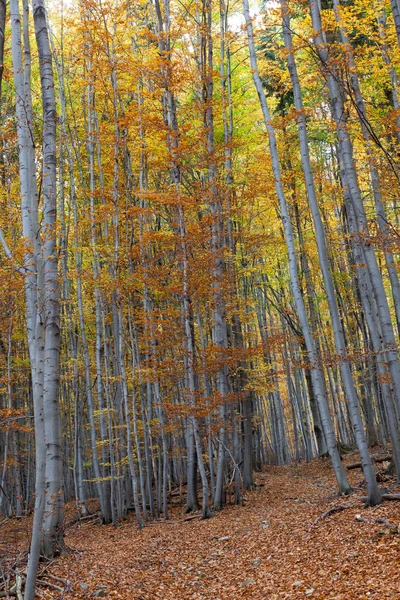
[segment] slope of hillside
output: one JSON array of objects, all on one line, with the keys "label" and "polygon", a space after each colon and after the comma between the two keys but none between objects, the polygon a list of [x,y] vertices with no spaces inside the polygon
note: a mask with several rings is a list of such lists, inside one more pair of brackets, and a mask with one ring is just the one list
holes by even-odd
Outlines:
[{"label": "slope of hillside", "polygon": [[[116,528],[97,525],[88,519],[67,529],[66,541],[71,555],[58,559],[47,571],[54,577],[46,579],[49,583],[66,589],[62,592],[42,585],[39,590],[44,598],[83,599],[97,597],[131,600],[150,600],[158,598],[182,600],[196,599],[225,600],[266,598],[270,600],[303,598],[335,600],[400,598],[400,537],[396,529],[400,523],[400,502],[387,502],[373,509],[364,509],[356,498],[362,494],[362,476],[358,470],[350,471],[355,493],[350,498],[340,499],[334,496],[334,483],[330,466],[323,460],[295,467],[271,467],[257,477],[259,488],[248,494],[245,506],[230,506],[208,521],[195,519],[183,522],[181,506],[172,510],[171,522],[152,523],[139,532],[133,519]],[[346,509],[318,520],[328,509],[344,503]],[[391,528],[375,519],[385,519],[395,526]],[[357,521],[357,514],[370,522]]]}]

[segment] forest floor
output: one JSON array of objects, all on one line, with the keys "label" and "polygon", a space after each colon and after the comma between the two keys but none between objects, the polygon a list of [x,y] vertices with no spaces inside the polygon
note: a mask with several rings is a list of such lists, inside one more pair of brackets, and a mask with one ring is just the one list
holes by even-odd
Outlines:
[{"label": "forest floor", "polygon": [[[81,521],[66,530],[66,543],[70,551],[69,556],[58,558],[47,572],[54,577],[47,582],[66,588],[62,594],[53,588],[40,587],[41,597],[67,600],[88,599],[97,597],[130,600],[149,600],[161,598],[168,600],[204,599],[221,600],[252,599],[334,599],[338,600],[400,598],[400,502],[387,502],[377,507],[365,509],[356,497],[365,494],[361,470],[349,471],[350,480],[356,491],[350,498],[335,498],[335,484],[328,461],[321,460],[297,466],[270,467],[255,477],[259,487],[246,495],[246,503],[241,506],[228,506],[213,518],[205,521],[198,519],[183,522],[182,506],[171,507],[171,522],[155,522],[138,532],[133,516],[117,528],[97,525],[90,521]],[[26,526],[21,522],[7,522],[0,530],[0,555],[7,537],[9,548],[19,546],[27,536]],[[346,504],[346,509],[318,520],[327,510],[340,504]],[[374,520],[383,518],[395,525],[395,530]],[[344,459],[347,463],[356,461],[355,456]],[[393,487],[393,482],[384,482],[385,486]],[[369,522],[357,520],[358,514]]]}]

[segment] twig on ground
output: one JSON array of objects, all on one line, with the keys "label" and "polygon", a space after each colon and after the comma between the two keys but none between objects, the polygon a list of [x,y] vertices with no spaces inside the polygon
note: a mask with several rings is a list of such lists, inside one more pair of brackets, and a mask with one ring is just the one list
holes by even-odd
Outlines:
[{"label": "twig on ground", "polygon": [[16,592],[17,587],[15,583],[9,590],[1,591],[0,594],[0,598],[6,598],[9,596],[17,596],[17,590]]},{"label": "twig on ground", "polygon": [[54,579],[52,580],[57,581],[65,585],[67,582],[68,584],[68,580],[63,579],[59,577],[57,577],[51,574],[46,574],[45,577],[47,578]]},{"label": "twig on ground", "polygon": [[22,585],[24,581],[24,578],[21,576],[19,571],[17,571],[16,576],[16,593],[18,600],[23,600],[22,589]]},{"label": "twig on ground", "polygon": [[310,504],[308,505],[313,506],[313,503],[306,499],[299,497],[286,497],[282,502],[292,501],[296,502],[300,502]]}]

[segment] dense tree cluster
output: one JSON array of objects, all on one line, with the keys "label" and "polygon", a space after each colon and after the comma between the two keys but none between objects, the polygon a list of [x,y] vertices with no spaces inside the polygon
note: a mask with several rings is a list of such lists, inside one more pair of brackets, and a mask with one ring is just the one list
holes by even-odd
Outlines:
[{"label": "dense tree cluster", "polygon": [[399,235],[400,115],[398,74],[400,67],[400,6],[397,0],[351,1],[283,0],[258,6],[207,0],[89,1],[52,5],[47,15],[43,0],[0,1],[0,133],[1,271],[0,512],[21,517],[34,508],[35,517],[25,600],[33,598],[38,555],[52,556],[62,548],[63,502],[74,499],[81,516],[87,513],[86,499],[97,496],[103,523],[116,523],[134,509],[139,527],[162,514],[168,520],[168,501],[176,488],[184,489],[187,512],[201,510],[205,519],[229,501],[240,503],[244,490],[253,487],[253,470],[329,454],[341,494],[351,491],[340,456],[345,447],[356,447],[360,453],[370,506],[382,501],[369,451],[375,444],[391,445],[395,472],[400,478],[400,364],[398,350],[400,328]]}]

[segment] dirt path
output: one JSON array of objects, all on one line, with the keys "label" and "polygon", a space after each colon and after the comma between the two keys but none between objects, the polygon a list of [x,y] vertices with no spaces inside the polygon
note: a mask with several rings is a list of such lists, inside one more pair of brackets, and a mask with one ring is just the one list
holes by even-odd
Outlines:
[{"label": "dirt path", "polygon": [[[70,580],[74,591],[65,594],[65,599],[88,599],[94,597],[140,600],[161,598],[179,600],[193,599],[232,600],[244,598],[276,600],[287,598],[335,599],[339,600],[400,598],[400,535],[394,535],[383,525],[358,522],[354,517],[360,513],[366,518],[386,517],[393,523],[400,524],[400,503],[387,503],[374,509],[362,510],[360,502],[349,509],[322,520],[308,533],[310,527],[318,516],[341,500],[333,497],[334,485],[330,467],[322,461],[299,467],[271,468],[256,479],[265,486],[248,494],[245,506],[228,507],[214,518],[207,521],[196,520],[178,524],[156,523],[138,532],[133,521],[122,524],[119,528],[96,526],[89,523],[69,528],[66,542],[75,552],[66,558],[59,559],[51,573]],[[353,485],[361,481],[360,471],[351,473]],[[180,511],[173,518],[181,518]]]}]

